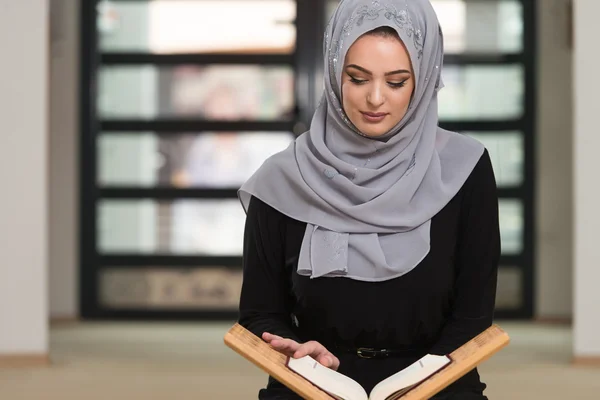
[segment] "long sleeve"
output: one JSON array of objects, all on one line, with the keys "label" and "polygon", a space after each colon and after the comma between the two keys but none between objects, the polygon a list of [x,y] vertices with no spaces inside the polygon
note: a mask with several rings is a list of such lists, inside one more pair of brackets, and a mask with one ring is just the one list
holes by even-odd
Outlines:
[{"label": "long sleeve", "polygon": [[284,216],[257,198],[252,197],[249,205],[245,227],[243,255],[243,281],[239,309],[239,323],[259,337],[266,331],[284,337],[299,340],[293,329],[291,316],[293,304],[290,288],[290,277],[286,271],[285,260],[285,233]]},{"label": "long sleeve", "polygon": [[498,210],[498,198],[495,178],[489,154],[486,150],[465,184],[461,207],[456,259],[456,271],[454,287],[454,298],[450,317],[445,324],[438,340],[431,350],[432,354],[448,354],[484,330],[492,324],[494,312],[499,258],[500,254],[500,240]]}]

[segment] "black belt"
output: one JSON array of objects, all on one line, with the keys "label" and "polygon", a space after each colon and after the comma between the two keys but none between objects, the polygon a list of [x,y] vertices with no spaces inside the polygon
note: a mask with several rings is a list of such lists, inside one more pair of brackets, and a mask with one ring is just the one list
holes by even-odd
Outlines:
[{"label": "black belt", "polygon": [[358,347],[346,347],[339,345],[335,345],[334,347],[341,352],[355,354],[361,358],[370,359],[386,358],[391,356],[402,357],[421,357],[427,354],[427,349],[419,348],[400,349],[386,348]]}]

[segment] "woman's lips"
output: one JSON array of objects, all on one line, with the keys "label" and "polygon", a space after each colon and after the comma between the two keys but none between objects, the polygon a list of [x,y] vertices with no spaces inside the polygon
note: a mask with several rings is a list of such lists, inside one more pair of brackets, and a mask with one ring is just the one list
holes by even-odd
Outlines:
[{"label": "woman's lips", "polygon": [[377,113],[365,112],[361,112],[363,116],[364,119],[368,122],[373,123],[377,123],[382,121],[389,114],[385,113]]}]

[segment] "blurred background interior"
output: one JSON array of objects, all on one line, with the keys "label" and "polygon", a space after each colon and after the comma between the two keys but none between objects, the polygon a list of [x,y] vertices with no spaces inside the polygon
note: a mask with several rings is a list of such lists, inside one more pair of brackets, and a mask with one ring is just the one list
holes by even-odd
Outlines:
[{"label": "blurred background interior", "polygon": [[[222,345],[222,335],[235,319],[241,284],[241,263],[244,214],[235,190],[272,154],[285,148],[296,135],[306,130],[322,90],[322,32],[338,0],[2,0],[0,7],[0,48],[5,60],[0,81],[0,110],[4,131],[0,136],[0,178],[5,184],[0,203],[0,399],[120,399],[255,398],[266,376]],[[481,368],[493,399],[598,398],[600,367],[599,258],[594,251],[594,234],[600,226],[595,172],[600,165],[594,101],[599,87],[596,71],[599,1],[593,0],[432,0],[445,34],[444,89],[439,93],[441,126],[479,139],[490,151],[499,187],[502,252],[497,298],[497,322],[513,336],[513,344]]]}]

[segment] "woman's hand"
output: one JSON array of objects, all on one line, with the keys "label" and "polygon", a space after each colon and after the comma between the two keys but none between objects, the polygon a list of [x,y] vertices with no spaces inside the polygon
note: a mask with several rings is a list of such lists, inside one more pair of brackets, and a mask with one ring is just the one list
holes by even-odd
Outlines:
[{"label": "woman's hand", "polygon": [[263,340],[268,343],[274,348],[285,355],[295,358],[300,358],[308,355],[321,364],[333,370],[337,370],[340,364],[340,360],[330,352],[322,345],[315,341],[311,341],[301,344],[291,339],[286,339],[276,335],[264,332],[262,336]]}]

